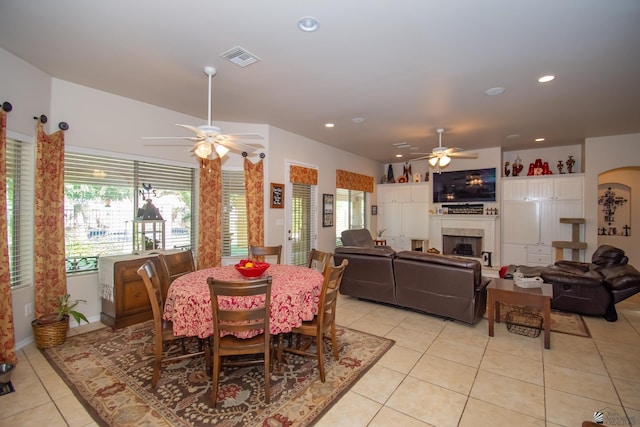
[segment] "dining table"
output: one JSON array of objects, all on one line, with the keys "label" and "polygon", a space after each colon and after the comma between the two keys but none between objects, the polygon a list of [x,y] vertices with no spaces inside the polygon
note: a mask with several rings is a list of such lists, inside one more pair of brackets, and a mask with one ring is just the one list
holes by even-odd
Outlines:
[{"label": "dining table", "polygon": [[[214,335],[210,292],[207,281],[210,276],[218,280],[233,281],[249,280],[240,274],[233,265],[197,270],[177,278],[170,285],[164,306],[163,318],[168,321],[172,321],[174,334],[179,335],[206,338]],[[270,317],[270,334],[275,335],[290,332],[304,321],[312,320],[317,313],[319,299],[324,278],[319,271],[307,267],[281,264],[272,264],[260,277],[272,277]],[[245,297],[219,297],[218,303],[221,309],[247,308],[263,305],[265,296],[247,296]],[[263,332],[255,330],[236,335],[240,338],[248,338]]]}]

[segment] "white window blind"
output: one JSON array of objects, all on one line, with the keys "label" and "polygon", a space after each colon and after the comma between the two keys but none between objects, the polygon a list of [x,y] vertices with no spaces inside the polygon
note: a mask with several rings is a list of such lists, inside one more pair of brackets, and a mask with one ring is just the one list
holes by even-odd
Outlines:
[{"label": "white window blind", "polygon": [[[142,196],[151,199],[165,221],[165,249],[193,246],[192,229],[191,225],[195,175],[194,169],[87,154],[65,152],[65,238],[67,258],[106,255],[127,254],[133,252],[133,220],[137,215],[138,206],[143,204]],[[152,186],[150,192],[144,191],[143,184]]]},{"label": "white window blind", "polygon": [[222,170],[222,202],[223,206],[222,225],[222,256],[247,256],[248,252],[247,218],[246,201],[246,194],[244,174],[244,170]]},{"label": "white window blind", "polygon": [[33,250],[34,196],[35,148],[34,144],[7,138],[7,174],[6,178],[8,231],[7,229],[11,287],[33,284]]},{"label": "white window blind", "polygon": [[292,226],[291,235],[292,239],[290,264],[295,265],[306,265],[311,247],[314,237],[312,234],[312,220],[314,216],[312,208],[312,196],[314,192],[311,185],[305,184],[292,183],[292,217],[291,222]]}]

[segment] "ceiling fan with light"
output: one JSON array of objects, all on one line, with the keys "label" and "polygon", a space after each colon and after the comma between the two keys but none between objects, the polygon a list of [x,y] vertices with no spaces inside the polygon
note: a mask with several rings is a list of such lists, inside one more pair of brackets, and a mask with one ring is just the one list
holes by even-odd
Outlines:
[{"label": "ceiling fan with light", "polygon": [[439,135],[439,146],[433,148],[431,153],[414,153],[417,154],[424,154],[426,155],[410,160],[413,162],[420,160],[427,159],[431,167],[444,167],[448,165],[453,157],[458,158],[477,159],[478,155],[474,153],[463,152],[462,148],[450,148],[442,146],[442,134],[445,130],[442,128],[438,128],[437,132]]},{"label": "ceiling fan with light", "polygon": [[[215,151],[216,155],[221,158],[230,151],[236,151],[250,154],[263,147],[257,143],[251,145],[239,142],[239,140],[263,139],[263,136],[257,133],[222,134],[222,128],[212,125],[211,103],[212,83],[212,78],[216,73],[216,68],[208,66],[203,69],[208,78],[209,85],[208,96],[208,123],[205,125],[196,126],[181,124],[176,125],[186,129],[196,134],[192,137],[143,137],[143,139],[153,140],[164,139],[185,139],[194,142],[193,150],[194,154],[203,159],[207,158]],[[155,144],[145,144],[149,146],[175,146],[177,145]]]}]

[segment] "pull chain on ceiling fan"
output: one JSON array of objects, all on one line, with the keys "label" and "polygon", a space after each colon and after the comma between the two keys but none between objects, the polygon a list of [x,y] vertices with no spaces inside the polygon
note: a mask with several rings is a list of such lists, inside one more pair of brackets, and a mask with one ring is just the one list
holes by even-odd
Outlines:
[{"label": "pull chain on ceiling fan", "polygon": [[[212,125],[212,101],[211,97],[212,91],[212,78],[216,73],[216,68],[208,66],[203,69],[208,78],[208,121],[206,125],[195,126],[182,124],[177,124],[177,126],[184,128],[194,133],[195,137],[143,137],[143,139],[184,139],[195,142],[193,149],[194,154],[202,159],[206,159],[215,151],[217,156],[221,158],[231,150],[240,152],[253,153],[263,146],[257,144],[251,145],[239,142],[239,140],[254,139],[263,139],[262,135],[255,133],[222,134],[222,128]],[[151,146],[172,146],[161,144],[147,144]]]}]

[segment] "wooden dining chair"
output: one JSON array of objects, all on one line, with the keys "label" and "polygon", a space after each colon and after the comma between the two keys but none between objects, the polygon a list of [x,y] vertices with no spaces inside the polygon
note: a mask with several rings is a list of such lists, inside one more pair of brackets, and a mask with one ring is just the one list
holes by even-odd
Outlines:
[{"label": "wooden dining chair", "polygon": [[[270,311],[272,277],[263,278],[250,280],[232,281],[224,281],[209,277],[207,281],[210,289],[214,333],[212,350],[213,364],[211,404],[216,407],[220,371],[222,364],[222,358],[226,356],[262,354],[262,359],[225,361],[225,365],[242,365],[264,363],[265,402],[270,402]],[[256,307],[246,308],[223,309],[219,307],[218,297],[234,297],[259,296],[263,295],[264,303]],[[264,330],[260,334],[251,338],[237,338],[234,334],[242,334],[257,329]]]},{"label": "wooden dining chair", "polygon": [[195,264],[192,250],[182,250],[174,252],[166,253],[159,255],[161,259],[165,262],[170,278],[170,282],[172,282],[177,278],[187,273],[195,271]]},{"label": "wooden dining chair", "polygon": [[264,259],[265,256],[275,256],[277,260],[276,263],[281,265],[281,259],[282,245],[274,246],[255,246],[251,245],[249,251],[249,256],[253,259],[256,257],[261,257],[258,259]]},{"label": "wooden dining chair", "polygon": [[332,254],[328,252],[325,252],[314,249],[311,249],[309,256],[308,267],[314,269],[323,273],[324,274],[326,269],[330,266],[330,261]]},{"label": "wooden dining chair", "polygon": [[[283,351],[305,356],[315,356],[317,359],[321,382],[325,382],[325,373],[323,359],[323,340],[326,332],[329,330],[333,353],[336,360],[339,360],[338,348],[336,338],[336,306],[339,288],[344,272],[348,264],[348,260],[344,259],[339,266],[329,267],[326,271],[318,306],[318,314],[310,321],[304,321],[302,325],[293,329],[292,332],[296,336],[296,346],[285,347]],[[315,340],[316,353],[309,351],[310,344],[302,346],[298,337],[303,336],[313,337]]]},{"label": "wooden dining chair", "polygon": [[[199,356],[204,354],[207,360],[209,359],[209,348],[205,345],[203,350],[199,350],[204,346],[198,346],[199,351],[190,353],[185,353],[184,339],[188,337],[174,335],[172,322],[163,320],[164,301],[162,292],[163,286],[163,281],[168,281],[168,277],[158,273],[154,264],[151,260],[147,260],[137,271],[144,283],[150,301],[153,314],[155,347],[155,356],[152,381],[152,387],[156,388],[159,377],[162,363],[168,363]],[[182,354],[163,357],[164,347],[165,344],[177,340],[182,340]],[[164,284],[168,289],[168,283]]]}]

